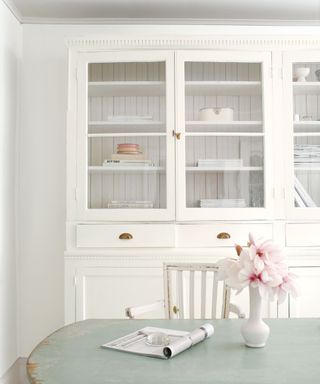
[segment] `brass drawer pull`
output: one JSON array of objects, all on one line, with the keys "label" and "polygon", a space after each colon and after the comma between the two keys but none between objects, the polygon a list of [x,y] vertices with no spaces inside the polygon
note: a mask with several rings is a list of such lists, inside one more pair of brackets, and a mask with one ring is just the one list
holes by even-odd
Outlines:
[{"label": "brass drawer pull", "polygon": [[218,234],[217,237],[219,239],[229,239],[231,238],[230,234],[225,232],[222,232]]},{"label": "brass drawer pull", "polygon": [[133,235],[129,233],[123,233],[119,235],[119,239],[124,240],[128,240],[133,239]]}]

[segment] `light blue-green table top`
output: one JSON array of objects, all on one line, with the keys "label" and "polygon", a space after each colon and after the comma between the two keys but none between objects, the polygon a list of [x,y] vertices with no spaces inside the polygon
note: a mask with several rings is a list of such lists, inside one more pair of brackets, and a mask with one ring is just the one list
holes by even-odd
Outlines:
[{"label": "light blue-green table top", "polygon": [[150,383],[155,384],[181,383],[186,384],[221,384],[225,383],[236,384],[320,384],[320,319],[275,319],[266,321],[272,330],[266,348],[256,349],[245,347],[240,334],[240,327],[244,320],[220,320],[206,321],[214,324],[215,332],[212,337],[169,360],[163,360],[100,348],[100,345],[146,326],[151,326],[185,330],[192,330],[202,325],[205,321],[199,320],[88,320],[65,327],[55,332],[38,345],[29,357],[27,367],[30,382],[34,384],[101,384],[105,383],[138,384]]}]

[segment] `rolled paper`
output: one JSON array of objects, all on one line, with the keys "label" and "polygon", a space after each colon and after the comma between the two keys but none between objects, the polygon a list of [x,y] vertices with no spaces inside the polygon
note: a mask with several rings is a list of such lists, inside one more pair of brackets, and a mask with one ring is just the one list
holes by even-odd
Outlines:
[{"label": "rolled paper", "polygon": [[196,329],[186,336],[180,338],[170,344],[163,349],[163,353],[166,358],[170,358],[184,351],[194,345],[212,336],[214,332],[214,328],[211,324],[207,323]]},{"label": "rolled paper", "polygon": [[174,356],[184,351],[192,346],[192,341],[190,337],[186,336],[187,337],[182,337],[172,343],[163,349],[163,353],[166,358],[169,358]]}]

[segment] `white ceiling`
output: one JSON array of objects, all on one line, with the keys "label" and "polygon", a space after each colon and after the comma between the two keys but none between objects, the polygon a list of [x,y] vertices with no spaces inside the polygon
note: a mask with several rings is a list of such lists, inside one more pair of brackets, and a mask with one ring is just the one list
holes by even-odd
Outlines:
[{"label": "white ceiling", "polygon": [[23,18],[104,18],[108,19],[113,18],[137,18],[141,19],[146,18],[178,19],[182,18],[195,19],[234,20],[284,20],[292,21],[294,20],[315,22],[320,20],[320,0],[3,0],[12,4],[16,7]]}]

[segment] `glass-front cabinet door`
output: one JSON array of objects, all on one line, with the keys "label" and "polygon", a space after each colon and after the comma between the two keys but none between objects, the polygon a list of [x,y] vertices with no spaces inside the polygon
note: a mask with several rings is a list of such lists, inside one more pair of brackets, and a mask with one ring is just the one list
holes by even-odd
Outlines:
[{"label": "glass-front cabinet door", "polygon": [[252,219],[267,218],[271,211],[273,182],[272,174],[271,121],[272,116],[271,105],[271,62],[269,53],[233,52],[184,51],[177,53],[176,80],[177,122],[176,132],[177,139],[177,172],[178,176],[177,211],[179,220]]},{"label": "glass-front cabinet door", "polygon": [[77,128],[78,136],[77,155],[78,159],[77,180],[78,191],[77,208],[79,219],[116,220],[129,221],[142,220],[174,220],[174,197],[175,193],[174,172],[174,141],[172,134],[174,127],[174,52],[119,52],[82,54],[78,63],[78,115]]},{"label": "glass-front cabinet door", "polygon": [[284,54],[283,62],[284,84],[284,99],[286,103],[286,115],[288,139],[287,161],[286,168],[288,170],[286,180],[286,190],[287,214],[289,218],[314,219],[319,219],[320,195],[320,56],[319,52],[293,52]]}]

